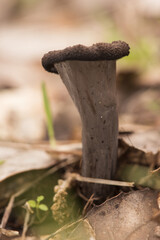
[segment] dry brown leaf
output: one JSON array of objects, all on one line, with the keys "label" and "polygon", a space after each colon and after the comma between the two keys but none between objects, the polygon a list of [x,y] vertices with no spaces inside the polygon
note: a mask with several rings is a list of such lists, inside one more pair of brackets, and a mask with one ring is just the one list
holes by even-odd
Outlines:
[{"label": "dry brown leaf", "polygon": [[24,172],[32,170],[44,169],[49,167],[53,165],[57,162],[57,159],[53,159],[49,154],[44,151],[40,150],[23,150],[11,148],[4,147],[0,147],[0,159],[1,163],[0,168],[0,182],[1,182],[7,178],[22,172]]},{"label": "dry brown leaf", "polygon": [[126,136],[124,136],[123,139],[128,145],[134,147],[143,151],[147,153],[152,152],[154,154],[155,154],[160,151],[160,130],[151,130],[153,131],[149,131],[134,133],[133,134]]},{"label": "dry brown leaf", "polygon": [[127,193],[128,194],[123,193],[118,195],[118,196],[108,200],[104,203],[98,207],[94,207],[88,215],[87,219],[88,219],[95,232],[96,236],[96,240],[102,240],[106,239],[115,240],[138,240],[136,239],[144,240],[148,239],[149,240],[155,240],[157,239],[154,234],[154,231],[158,223],[154,218],[154,214],[158,211],[158,207],[157,202],[158,192],[146,189],[142,191],[135,191]]}]

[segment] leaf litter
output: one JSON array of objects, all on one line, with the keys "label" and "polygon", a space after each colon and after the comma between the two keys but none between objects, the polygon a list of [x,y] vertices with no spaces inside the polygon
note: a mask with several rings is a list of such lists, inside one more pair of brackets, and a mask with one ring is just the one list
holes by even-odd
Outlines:
[{"label": "leaf litter", "polygon": [[[72,231],[68,230],[64,230],[62,235],[58,234],[58,238],[55,233],[54,239],[78,239],[83,239],[89,240],[94,239],[98,240],[110,238],[111,239],[121,239],[132,240],[140,238],[142,240],[147,236],[151,236],[148,239],[154,240],[158,231],[159,225],[159,217],[154,218],[155,215],[160,216],[157,202],[158,192],[153,190],[146,189],[142,191],[135,191],[127,193],[122,193],[116,197],[108,200],[100,206],[95,207],[87,213],[87,218],[81,219],[82,222],[80,227],[73,226]],[[75,162],[80,161],[81,155],[81,144],[72,142],[74,144],[65,144],[63,143],[53,149],[44,144],[34,145],[32,146],[28,144],[21,145],[15,143],[8,146],[3,143],[0,149],[0,158],[3,162],[0,166],[0,177],[1,184],[6,179],[10,179],[10,177],[28,171],[42,169],[47,169],[60,164],[62,168],[66,166],[62,160],[69,159],[72,155],[72,159],[77,158]],[[156,168],[160,167],[159,152],[158,143],[156,148],[152,153],[152,149],[148,147],[144,149],[140,143],[136,143],[136,139],[131,145],[133,133],[128,141],[124,137],[119,140],[119,162],[126,167],[137,164],[137,168],[136,172],[142,167],[148,167],[151,172]],[[12,195],[11,204],[8,214],[9,217],[16,194]],[[127,179],[123,177],[121,180],[129,181],[134,179],[136,183],[133,173],[133,178]],[[90,232],[90,235],[86,235],[84,239],[85,231]],[[137,187],[141,184],[142,180],[140,178],[140,183],[138,182]],[[83,236],[78,235],[81,231]],[[24,187],[22,192],[27,190]],[[22,193],[17,191],[17,195]],[[154,189],[154,185],[152,186],[148,185]],[[68,236],[64,238],[64,234]],[[159,170],[158,173],[158,180],[159,178]],[[26,188],[31,187],[26,185]],[[89,229],[92,229],[91,233]],[[45,239],[43,236],[41,239]]]}]

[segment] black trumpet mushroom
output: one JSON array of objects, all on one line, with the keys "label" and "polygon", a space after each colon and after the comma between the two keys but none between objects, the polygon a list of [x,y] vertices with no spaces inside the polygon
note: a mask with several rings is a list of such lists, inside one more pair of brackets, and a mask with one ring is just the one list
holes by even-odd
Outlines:
[{"label": "black trumpet mushroom", "polygon": [[[83,148],[82,157],[82,171],[81,169],[82,176],[93,178],[110,179],[114,177],[117,161],[118,137],[118,115],[117,108],[116,85],[116,60],[129,54],[129,48],[128,44],[122,41],[115,41],[111,43],[98,43],[88,47],[81,45],[77,45],[63,49],[65,50],[52,51],[44,55],[42,59],[42,64],[45,69],[50,72],[59,74],[79,112],[82,123],[82,144]],[[85,196],[89,198],[93,193],[95,197],[104,199],[110,192],[110,187],[105,185],[89,183],[84,183],[82,186],[82,191]]]}]

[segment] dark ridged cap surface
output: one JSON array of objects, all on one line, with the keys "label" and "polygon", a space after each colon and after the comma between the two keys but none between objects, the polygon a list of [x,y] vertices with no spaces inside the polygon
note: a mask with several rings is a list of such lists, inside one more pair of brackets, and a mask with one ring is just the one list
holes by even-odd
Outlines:
[{"label": "dark ridged cap surface", "polygon": [[44,55],[42,59],[42,64],[45,69],[46,70],[50,72],[57,73],[58,73],[55,67],[55,63],[57,63],[69,60],[91,61],[106,60],[116,60],[125,56],[129,55],[129,50],[130,48],[128,44],[122,41],[115,41],[111,43],[98,43],[91,45],[93,46],[88,47],[81,45],[77,45],[70,47],[68,47],[62,50],[51,51]]}]

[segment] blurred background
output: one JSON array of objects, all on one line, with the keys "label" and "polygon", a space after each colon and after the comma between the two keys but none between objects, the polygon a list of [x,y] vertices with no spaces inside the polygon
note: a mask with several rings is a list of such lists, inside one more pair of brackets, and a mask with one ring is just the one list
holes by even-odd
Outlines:
[{"label": "blurred background", "polygon": [[55,135],[58,140],[81,140],[81,123],[79,115],[70,98],[58,75],[45,72],[41,65],[41,59],[44,54],[49,51],[63,48],[77,44],[91,45],[97,42],[111,42],[117,40],[122,40],[127,42],[130,46],[130,56],[120,59],[117,63],[117,83],[120,121],[119,126],[120,131],[141,131],[145,129],[158,129],[160,126],[160,15],[160,0],[98,0],[11,0],[0,0],[0,140],[25,141],[41,141],[47,139],[46,121],[43,103],[41,85],[45,81],[50,101],[52,110]]}]

